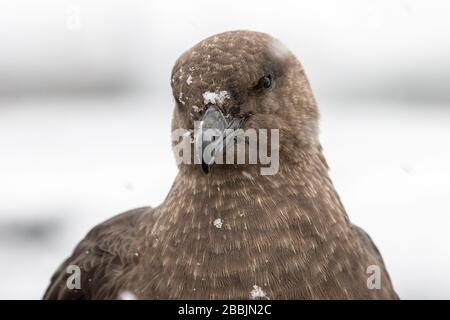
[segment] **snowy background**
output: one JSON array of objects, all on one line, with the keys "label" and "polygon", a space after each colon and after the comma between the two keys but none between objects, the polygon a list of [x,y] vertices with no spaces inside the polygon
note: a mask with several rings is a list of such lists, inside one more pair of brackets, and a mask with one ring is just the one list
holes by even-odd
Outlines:
[{"label": "snowy background", "polygon": [[298,55],[308,73],[322,113],[321,138],[335,184],[351,219],[369,232],[382,252],[396,289],[402,298],[450,298],[450,187],[450,18],[450,5],[445,1],[280,1],[123,1],[1,0],[0,9],[0,299],[37,299],[41,297],[54,270],[92,226],[113,215],[134,207],[159,204],[167,193],[176,174],[175,162],[170,149],[170,120],[173,106],[168,78],[175,59],[185,50],[208,35],[232,29],[249,29],[267,32],[279,38]]}]

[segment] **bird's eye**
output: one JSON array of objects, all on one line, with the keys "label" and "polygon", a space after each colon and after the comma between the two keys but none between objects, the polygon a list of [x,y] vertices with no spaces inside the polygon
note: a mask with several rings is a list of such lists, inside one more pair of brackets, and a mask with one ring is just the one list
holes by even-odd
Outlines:
[{"label": "bird's eye", "polygon": [[258,87],[259,87],[263,89],[269,89],[271,88],[273,83],[272,76],[270,75],[266,75],[260,79],[258,83]]}]

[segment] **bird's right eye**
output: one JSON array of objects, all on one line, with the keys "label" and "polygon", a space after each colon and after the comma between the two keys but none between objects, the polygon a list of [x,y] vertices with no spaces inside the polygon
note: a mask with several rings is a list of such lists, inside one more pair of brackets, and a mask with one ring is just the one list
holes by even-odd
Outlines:
[{"label": "bird's right eye", "polygon": [[258,82],[258,88],[262,89],[266,89],[266,90],[271,88],[273,84],[273,80],[271,75],[270,74],[262,77]]}]

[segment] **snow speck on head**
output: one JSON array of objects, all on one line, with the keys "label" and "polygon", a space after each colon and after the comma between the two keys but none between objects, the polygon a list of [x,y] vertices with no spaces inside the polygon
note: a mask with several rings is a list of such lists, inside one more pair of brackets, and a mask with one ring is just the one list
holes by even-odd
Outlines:
[{"label": "snow speck on head", "polygon": [[180,92],[178,99],[180,103],[183,103],[181,104],[185,105],[185,101],[181,98],[183,98],[183,94],[184,93]]},{"label": "snow speck on head", "polygon": [[190,130],[186,130],[186,132],[182,135],[185,137],[190,137],[192,135],[192,131]]},{"label": "snow speck on head", "polygon": [[128,290],[126,290],[121,292],[120,292],[118,297],[120,301],[121,300],[138,300],[135,294],[132,292]]},{"label": "snow speck on head", "polygon": [[198,113],[200,110],[200,108],[198,106],[194,105],[192,106],[192,110],[194,113]]},{"label": "snow speck on head", "polygon": [[220,228],[218,229],[222,228],[223,224],[223,220],[220,218],[218,218],[213,221],[213,225],[217,228]]},{"label": "snow speck on head", "polygon": [[254,285],[252,290],[250,293],[250,298],[253,300],[259,299],[259,298],[263,299],[267,299],[267,295],[266,294],[262,289],[260,286]]},{"label": "snow speck on head", "polygon": [[192,84],[193,80],[192,82],[192,77],[193,76],[189,75],[186,81],[186,82],[188,85]]},{"label": "snow speck on head", "polygon": [[210,103],[213,104],[222,104],[225,100],[226,99],[230,98],[229,94],[227,91],[213,92],[208,91],[203,93],[204,104],[206,105]]}]

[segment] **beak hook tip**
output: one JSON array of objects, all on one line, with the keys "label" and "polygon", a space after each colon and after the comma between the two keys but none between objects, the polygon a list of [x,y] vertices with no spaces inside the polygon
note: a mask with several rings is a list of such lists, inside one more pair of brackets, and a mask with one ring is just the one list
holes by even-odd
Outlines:
[{"label": "beak hook tip", "polygon": [[209,172],[209,165],[207,164],[203,161],[202,162],[202,166],[201,164],[202,171],[206,174],[210,173]]}]

